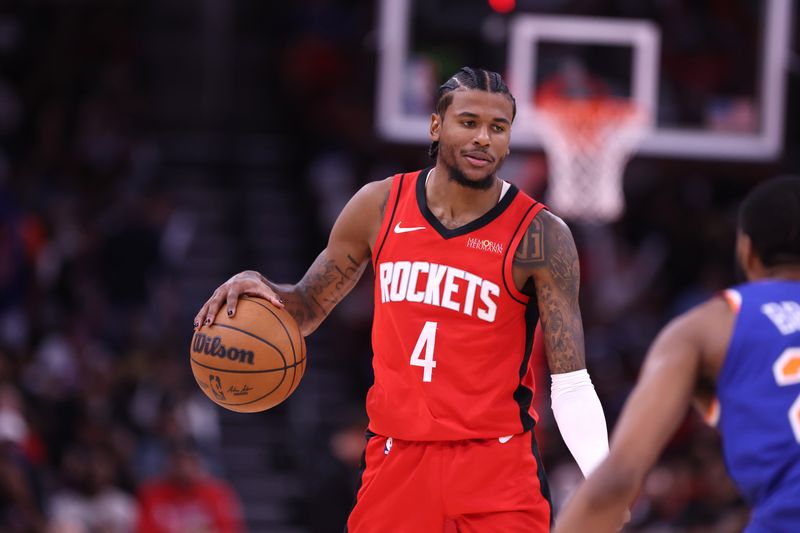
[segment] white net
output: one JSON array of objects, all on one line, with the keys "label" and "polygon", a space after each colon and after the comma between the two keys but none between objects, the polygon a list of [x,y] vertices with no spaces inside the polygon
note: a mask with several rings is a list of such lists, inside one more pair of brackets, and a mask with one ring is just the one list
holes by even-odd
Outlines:
[{"label": "white net", "polygon": [[550,173],[546,202],[560,217],[592,223],[605,223],[617,219],[624,212],[624,198],[622,188],[622,178],[625,166],[636,146],[649,131],[650,121],[646,113],[627,100],[603,98],[583,99],[552,98],[538,102],[536,118],[543,146],[547,153]]}]

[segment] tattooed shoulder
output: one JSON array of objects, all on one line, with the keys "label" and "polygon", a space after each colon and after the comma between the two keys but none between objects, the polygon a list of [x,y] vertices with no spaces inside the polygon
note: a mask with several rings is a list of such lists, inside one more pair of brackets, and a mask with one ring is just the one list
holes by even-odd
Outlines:
[{"label": "tattooed shoulder", "polygon": [[540,270],[548,270],[555,284],[562,290],[569,290],[578,280],[580,271],[577,252],[571,232],[567,225],[558,217],[548,212],[543,210],[532,220],[516,251],[513,264],[515,268],[522,270],[526,278],[533,276]]},{"label": "tattooed shoulder", "polygon": [[542,240],[543,225],[540,214],[533,219],[521,241],[515,253],[514,260],[514,265],[523,267],[527,265],[532,265],[540,263],[543,258],[543,238]]},{"label": "tattooed shoulder", "polygon": [[583,334],[578,298],[580,272],[576,247],[570,230],[562,220],[548,212],[542,210],[531,223],[515,254],[514,268],[525,281],[525,287],[534,289],[527,293],[536,298],[550,370],[555,373],[571,372],[585,367],[584,357]]}]

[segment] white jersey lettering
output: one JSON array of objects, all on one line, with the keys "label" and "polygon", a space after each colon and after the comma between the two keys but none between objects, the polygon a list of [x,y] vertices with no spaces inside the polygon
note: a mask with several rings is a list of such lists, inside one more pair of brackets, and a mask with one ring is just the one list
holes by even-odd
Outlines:
[{"label": "white jersey lettering", "polygon": [[486,307],[485,309],[478,309],[477,313],[477,317],[488,322],[493,322],[495,319],[497,308],[496,303],[491,299],[490,295],[499,296],[500,292],[499,286],[493,283],[486,281],[485,280],[481,287],[480,297],[482,302]]},{"label": "white jersey lettering", "polygon": [[424,303],[437,306],[440,306],[440,288],[444,277],[446,273],[447,267],[443,265],[431,264],[425,294]]},{"label": "white jersey lettering", "polygon": [[389,287],[391,282],[392,274],[393,263],[381,263],[379,267],[379,278],[381,290],[381,300],[383,304],[389,301]]},{"label": "white jersey lettering", "polygon": [[469,272],[464,272],[464,277],[468,283],[464,302],[463,311],[466,314],[471,316],[473,313],[473,308],[476,289],[485,281],[481,278]]},{"label": "white jersey lettering", "polygon": [[419,274],[424,272],[428,274],[430,267],[429,263],[425,262],[412,262],[411,272],[409,277],[408,290],[406,297],[406,300],[410,302],[423,302],[426,292],[417,290]]},{"label": "white jersey lettering", "polygon": [[458,268],[433,263],[421,262],[398,261],[381,263],[378,268],[382,303],[406,301],[442,307],[490,322],[494,322],[497,311],[496,298],[500,296],[500,289],[498,285],[477,275]]},{"label": "white jersey lettering", "polygon": [[459,288],[455,281],[456,278],[463,279],[464,275],[464,271],[453,267],[446,267],[447,271],[445,285],[442,297],[442,306],[455,311],[460,311],[460,304],[452,299],[453,295],[457,293]]},{"label": "white jersey lettering", "polygon": [[782,302],[774,302],[763,304],[761,310],[772,322],[783,335],[788,335],[800,331],[800,304],[793,301],[786,301]]},{"label": "white jersey lettering", "polygon": [[409,281],[409,276],[411,268],[411,263],[407,261],[400,261],[395,263],[394,264],[390,289],[390,297],[391,301],[401,301],[405,299],[407,289]]}]

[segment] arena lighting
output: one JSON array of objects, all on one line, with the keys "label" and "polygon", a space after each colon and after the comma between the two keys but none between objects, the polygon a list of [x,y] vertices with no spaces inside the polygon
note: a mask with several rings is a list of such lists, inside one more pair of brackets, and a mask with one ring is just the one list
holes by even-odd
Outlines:
[{"label": "arena lighting", "polygon": [[516,5],[516,0],[488,0],[490,7],[495,11],[499,13],[504,14],[509,13],[515,9]]}]

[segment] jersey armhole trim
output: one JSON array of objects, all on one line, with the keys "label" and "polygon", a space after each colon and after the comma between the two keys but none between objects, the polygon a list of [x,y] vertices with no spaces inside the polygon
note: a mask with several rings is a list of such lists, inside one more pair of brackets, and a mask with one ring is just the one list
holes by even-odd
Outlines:
[{"label": "jersey armhole trim", "polygon": [[702,416],[707,425],[717,428],[721,413],[721,407],[718,398],[715,396],[712,400],[709,406],[702,412]]},{"label": "jersey armhole trim", "polygon": [[373,248],[378,250],[374,255],[372,263],[374,268],[377,266],[379,257],[391,229],[391,225],[395,215],[399,202],[404,180],[406,174],[404,173],[394,177],[388,200],[387,200],[386,212],[391,204],[391,213],[388,217],[384,213],[381,229],[378,234],[378,239]]},{"label": "jersey armhole trim", "polygon": [[731,310],[737,315],[741,307],[742,299],[741,293],[733,289],[726,289],[720,293],[723,299],[728,305]]},{"label": "jersey armhole trim", "polygon": [[521,292],[515,285],[513,277],[513,260],[518,246],[535,216],[545,207],[543,204],[534,200],[533,203],[524,214],[519,223],[506,250],[503,262],[503,271],[502,273],[503,283],[508,293],[514,300],[523,305],[527,305],[531,297]]},{"label": "jersey armhole trim", "polygon": [[723,385],[729,381],[731,372],[735,372],[736,366],[738,362],[735,355],[740,349],[741,338],[738,334],[738,329],[739,322],[742,317],[741,308],[743,301],[743,297],[740,291],[732,288],[728,288],[717,293],[729,307],[735,316],[732,329],[731,334],[720,369],[715,381],[716,394],[715,398],[719,405],[716,415],[717,419],[715,426],[719,426],[719,421],[723,415],[721,402],[720,391]]}]

